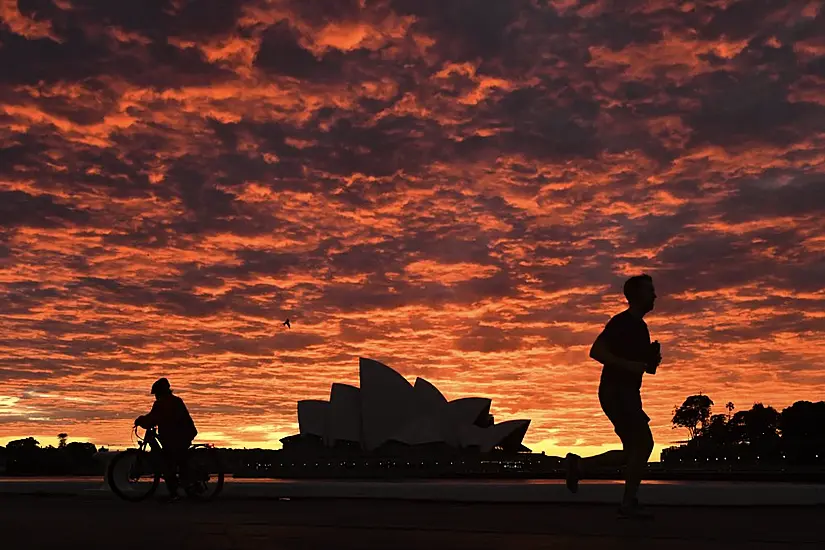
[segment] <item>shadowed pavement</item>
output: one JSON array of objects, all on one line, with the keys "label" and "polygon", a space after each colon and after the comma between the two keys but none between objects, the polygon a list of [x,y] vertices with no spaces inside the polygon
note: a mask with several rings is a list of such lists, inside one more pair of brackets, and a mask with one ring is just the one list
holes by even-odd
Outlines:
[{"label": "shadowed pavement", "polygon": [[133,504],[106,498],[16,496],[0,496],[3,539],[8,548],[121,548],[280,549],[317,548],[411,549],[470,548],[568,549],[651,548],[720,550],[800,548],[813,550],[825,547],[822,507],[741,508],[729,507],[657,507],[655,522],[617,521],[614,506],[555,504],[465,504],[434,502],[331,500],[219,500],[212,503],[181,502],[169,505],[153,501]]}]

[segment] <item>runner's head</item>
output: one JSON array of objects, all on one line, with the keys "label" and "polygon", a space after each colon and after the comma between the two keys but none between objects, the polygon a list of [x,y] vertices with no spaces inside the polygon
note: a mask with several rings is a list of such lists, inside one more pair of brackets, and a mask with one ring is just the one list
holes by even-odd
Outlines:
[{"label": "runner's head", "polygon": [[656,297],[655,289],[653,283],[652,277],[646,274],[641,274],[630,278],[625,282],[623,290],[630,307],[643,313],[647,313],[653,310]]}]

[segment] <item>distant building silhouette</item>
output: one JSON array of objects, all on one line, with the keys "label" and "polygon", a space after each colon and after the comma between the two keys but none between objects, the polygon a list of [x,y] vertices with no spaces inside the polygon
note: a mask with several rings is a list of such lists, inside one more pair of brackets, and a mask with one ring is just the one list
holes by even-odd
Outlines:
[{"label": "distant building silhouette", "polygon": [[475,450],[486,453],[497,450],[515,453],[531,451],[521,443],[531,422],[525,419],[513,420],[495,424],[490,412],[491,399],[471,397],[448,401],[435,386],[420,377],[412,386],[404,377],[389,367],[375,360],[359,358],[360,388],[340,383],[332,383],[329,401],[317,400],[299,400],[297,407],[300,433],[281,439],[285,451],[306,451],[341,448],[364,453],[381,453],[396,449],[408,449]]}]

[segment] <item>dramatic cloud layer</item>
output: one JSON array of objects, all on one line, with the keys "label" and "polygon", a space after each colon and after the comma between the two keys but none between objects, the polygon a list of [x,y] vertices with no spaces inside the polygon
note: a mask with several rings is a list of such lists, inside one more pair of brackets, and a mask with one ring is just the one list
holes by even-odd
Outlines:
[{"label": "dramatic cloud layer", "polygon": [[506,2],[391,0],[150,0],[0,0],[0,329],[0,439],[64,432],[102,444],[127,444],[131,419],[151,404],[146,392],[154,378],[166,374],[190,405],[204,438],[226,444],[272,446],[296,428],[295,400],[327,396],[331,380],[357,383],[357,357],[381,359],[410,378],[425,376],[451,397],[490,395],[497,418],[532,417],[526,443],[538,450],[591,449],[618,443],[595,398],[600,368],[587,358],[588,347],[610,315],[622,310],[621,283],[630,273],[652,273],[662,298],[648,322],[666,357],[659,374],[645,381],[645,399],[657,439],[663,445],[683,437],[669,427],[672,408],[698,390],[745,408],[757,399],[781,407],[801,398],[820,399],[825,377],[825,12],[822,1],[723,0],[610,2],[595,0],[513,0]]}]

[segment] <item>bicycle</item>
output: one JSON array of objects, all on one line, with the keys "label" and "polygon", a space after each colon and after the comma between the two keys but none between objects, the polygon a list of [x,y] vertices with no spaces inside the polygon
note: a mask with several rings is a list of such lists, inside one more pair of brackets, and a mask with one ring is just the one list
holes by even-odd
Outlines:
[{"label": "bicycle", "polygon": [[[141,439],[136,425],[133,430],[133,435],[138,441],[138,447],[125,450],[117,454],[110,463],[107,470],[107,481],[110,488],[118,497],[131,502],[139,502],[153,495],[157,489],[161,478],[165,478],[165,464],[160,443],[155,428],[149,428]],[[212,444],[194,444],[187,451],[187,455],[183,463],[182,487],[188,497],[203,501],[207,501],[216,497],[222,491],[225,475],[218,451]]]}]

